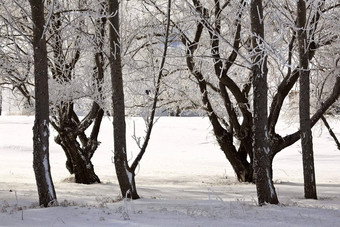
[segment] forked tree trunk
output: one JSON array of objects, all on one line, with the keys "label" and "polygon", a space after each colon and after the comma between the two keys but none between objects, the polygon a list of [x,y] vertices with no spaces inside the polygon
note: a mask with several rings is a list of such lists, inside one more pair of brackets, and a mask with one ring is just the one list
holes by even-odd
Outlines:
[{"label": "forked tree trunk", "polygon": [[[240,47],[241,25],[240,21],[242,12],[241,7],[239,13],[239,18],[235,20],[236,29],[234,42],[228,43],[233,46],[233,51],[227,58],[219,56],[219,39],[223,37],[220,33],[221,27],[219,16],[227,4],[222,7],[220,5],[220,0],[214,0],[215,16],[213,17],[209,14],[214,11],[203,7],[200,0],[194,0],[193,2],[196,12],[200,14],[200,19],[197,24],[194,38],[190,38],[187,33],[181,30],[179,25],[172,21],[172,23],[177,29],[181,36],[181,40],[186,48],[186,59],[188,68],[193,76],[197,79],[202,98],[203,106],[213,126],[216,138],[221,148],[234,169],[239,180],[247,179],[251,180],[251,177],[247,178],[245,174],[247,165],[251,167],[254,159],[251,154],[253,149],[252,144],[252,132],[253,120],[248,109],[248,102],[250,87],[250,83],[245,83],[242,90],[232,78],[228,77],[228,69],[233,63],[237,56],[241,56],[238,51]],[[265,155],[266,163],[271,163],[275,155],[283,149],[291,145],[295,142],[300,139],[300,132],[296,132],[283,137],[275,132],[275,128],[285,99],[295,84],[299,77],[298,68],[292,69],[289,68],[284,78],[280,84],[272,102],[271,111],[268,121],[268,127],[265,131],[269,131],[269,154]],[[204,28],[210,33],[211,56],[215,61],[215,73],[220,80],[223,86],[217,87],[207,82],[200,70],[201,66],[195,66],[195,58],[194,54],[200,43],[201,36]],[[210,93],[206,88],[207,86],[220,93],[225,101],[226,112],[229,116],[229,120],[225,124],[227,130],[220,130],[221,126],[216,118],[216,114],[209,101],[208,97]],[[320,117],[339,97],[340,85],[340,78],[338,78],[333,91],[322,106],[314,115],[312,119],[312,127]],[[296,35],[294,31],[288,47],[289,48],[287,63],[291,65],[294,58],[293,52],[295,45]],[[232,139],[223,139],[225,133],[230,133],[242,142],[236,153],[233,145]],[[259,16],[263,9],[253,7],[253,14],[251,20],[255,19],[259,25],[263,27],[262,21],[265,19]],[[311,27],[315,28],[323,11],[320,6],[314,17],[309,19]],[[313,57],[316,51],[319,46],[314,44],[309,46],[309,60]],[[242,114],[242,124],[241,126],[235,111],[233,111],[233,105],[238,106]],[[272,169],[271,164],[263,165],[268,171],[270,180],[272,177]],[[232,93],[237,102],[232,102],[228,97],[228,92]],[[249,3],[247,1],[240,1],[241,5]],[[263,151],[257,154],[256,160],[260,157]],[[251,160],[250,164],[247,160],[247,152]],[[158,11],[164,14],[157,6],[153,3]],[[258,36],[260,42],[263,37]],[[257,4],[253,0],[252,5]],[[224,119],[220,119],[220,123],[224,121]],[[252,171],[248,171],[250,177]],[[272,185],[271,179],[269,184]],[[222,141],[230,141],[225,143]],[[244,165],[238,163],[245,163]]]},{"label": "forked tree trunk", "polygon": [[[186,60],[187,66],[192,75],[196,78],[201,93],[202,103],[212,125],[216,139],[221,149],[232,166],[236,174],[237,178],[240,182],[253,182],[253,176],[252,163],[248,163],[247,156],[252,157],[252,152],[251,126],[246,125],[251,122],[251,113],[247,110],[248,99],[246,96],[247,91],[242,92],[236,84],[228,77],[228,71],[236,59],[240,44],[241,24],[240,22],[242,14],[240,12],[235,20],[236,28],[236,32],[233,45],[234,49],[226,62],[220,55],[220,46],[219,41],[220,37],[222,8],[219,0],[215,0],[215,19],[214,26],[209,24],[206,19],[209,15],[210,9],[205,8],[199,0],[193,1],[197,12],[200,13],[201,19],[197,25],[194,40],[190,40],[184,32],[182,32],[182,41],[186,49]],[[207,87],[215,87],[204,78],[203,74],[196,65],[194,54],[198,47],[204,28],[208,30],[210,35],[211,55],[214,62],[214,68],[216,76],[220,80],[219,86],[212,89],[219,90],[229,117],[228,127],[226,124],[222,125],[223,120],[220,119],[211,105],[209,94]],[[243,117],[243,122],[240,126],[235,111],[233,108],[228,94],[227,87],[231,92],[239,103],[243,103],[241,110]],[[233,139],[235,133],[241,141],[240,149],[236,149]],[[241,0],[241,5],[244,6],[245,2]],[[241,136],[241,131],[245,133]]]},{"label": "forked tree trunk", "polygon": [[[98,139],[99,130],[103,115],[103,111],[97,102],[92,102],[92,107],[88,114],[80,121],[74,110],[74,104],[72,100],[60,103],[56,109],[57,113],[53,116],[51,123],[58,132],[58,136],[54,139],[63,149],[67,159],[66,166],[70,173],[75,175],[75,182],[84,184],[101,183],[98,177],[95,173],[91,159],[99,144]],[[53,50],[54,63],[51,67],[53,77],[62,85],[66,82],[74,80],[73,73],[81,54],[79,47],[76,50],[73,57],[70,61],[66,61],[67,51],[63,52],[63,38],[62,40],[63,19],[61,13],[54,13],[51,18],[51,42]],[[104,80],[104,60],[103,47],[105,32],[106,16],[95,20],[95,32],[97,39],[95,40],[97,51],[94,53],[95,63],[93,78],[96,83],[96,87],[100,97],[102,100],[102,84]],[[100,2],[101,8],[100,13],[103,14],[106,7],[104,2]],[[93,124],[90,137],[86,135],[85,131]],[[84,9],[86,1],[79,2],[80,9]],[[79,26],[85,26],[85,19],[82,19]],[[58,2],[54,2],[56,8],[60,7]],[[78,41],[81,38],[77,37]]]},{"label": "forked tree trunk", "polygon": [[297,22],[298,32],[299,60],[300,69],[299,74],[300,89],[299,98],[299,109],[301,138],[302,152],[303,163],[304,185],[305,198],[310,199],[317,199],[316,186],[314,164],[313,148],[312,139],[311,125],[310,112],[310,100],[309,95],[310,91],[309,78],[309,51],[306,28],[306,0],[299,0],[297,3]]},{"label": "forked tree trunk", "polygon": [[268,120],[267,113],[267,58],[264,53],[262,48],[264,36],[263,11],[261,0],[252,0],[250,4],[251,27],[252,33],[252,45],[254,53],[253,64],[252,68],[253,74],[253,88],[254,94],[253,103],[254,107],[253,120],[253,141],[254,160],[253,165],[259,205],[262,205],[266,203],[274,204],[278,204],[278,200],[272,179],[272,164],[270,155],[271,153],[270,149],[267,125]]},{"label": "forked tree trunk", "polygon": [[75,138],[73,138],[73,135],[68,134],[64,135],[60,135],[56,138],[56,142],[61,145],[67,157],[66,167],[70,172],[75,175],[75,182],[78,183],[87,184],[100,183],[100,179],[95,173],[93,165],[91,161],[89,154],[94,153],[95,148],[90,146],[86,147],[81,147]]},{"label": "forked tree trunk", "polygon": [[232,134],[228,135],[227,136],[226,132],[222,135],[220,136],[215,132],[216,137],[221,149],[230,163],[235,173],[238,180],[238,181],[243,182],[253,182],[253,168],[251,164],[247,161],[247,156],[241,156],[241,155],[236,149],[233,143],[232,137],[233,135]]},{"label": "forked tree trunk", "polygon": [[[67,157],[66,166],[70,173],[75,175],[75,182],[85,184],[100,183],[99,177],[95,174],[93,165],[91,159],[98,147],[99,143],[97,139],[99,132],[100,126],[104,111],[94,102],[92,109],[88,115],[83,119],[89,126],[93,120],[92,118],[95,116],[94,122],[91,133],[91,134],[88,138],[84,131],[88,127],[83,127],[76,114],[73,112],[72,107],[66,108],[67,110],[64,115],[59,116],[60,125],[56,125],[53,121],[52,123],[58,132],[58,136],[55,137],[55,142],[62,147]],[[68,114],[69,111],[73,114]],[[97,113],[94,115],[91,113]]]},{"label": "forked tree trunk", "polygon": [[112,90],[113,112],[114,149],[114,161],[116,172],[122,195],[124,197],[135,199],[139,198],[135,184],[135,175],[130,169],[128,164],[126,151],[126,136],[125,113],[124,95],[123,86],[121,56],[119,24],[119,4],[118,0],[109,0],[109,6],[110,24],[109,28],[110,34],[110,60],[111,76]]},{"label": "forked tree trunk", "polygon": [[57,204],[57,199],[50,171],[49,154],[49,105],[48,82],[47,57],[46,42],[44,32],[45,23],[44,16],[44,1],[40,0],[30,0],[31,9],[32,11],[33,33],[34,68],[35,80],[35,120],[33,130],[33,165],[38,191],[40,205],[45,207],[55,205]]}]

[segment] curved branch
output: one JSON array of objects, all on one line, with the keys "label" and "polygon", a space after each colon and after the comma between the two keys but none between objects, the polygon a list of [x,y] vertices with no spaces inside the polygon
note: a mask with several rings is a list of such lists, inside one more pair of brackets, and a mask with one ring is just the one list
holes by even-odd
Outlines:
[{"label": "curved branch", "polygon": [[[328,109],[332,104],[334,104],[339,97],[340,95],[340,77],[337,77],[335,85],[334,85],[332,93],[330,95],[323,104],[314,114],[311,118],[311,127],[313,127]],[[274,151],[274,155],[281,151],[283,149],[291,145],[300,139],[300,129],[296,132],[291,134],[284,137],[279,140],[274,148],[273,153]]]}]

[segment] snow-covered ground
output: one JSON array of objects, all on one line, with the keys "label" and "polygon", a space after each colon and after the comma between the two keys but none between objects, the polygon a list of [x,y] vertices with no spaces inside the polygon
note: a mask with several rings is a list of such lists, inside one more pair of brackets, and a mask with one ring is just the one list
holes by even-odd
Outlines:
[{"label": "snow-covered ground", "polygon": [[[37,205],[38,199],[32,164],[32,135],[33,117],[17,116],[0,116],[0,226],[164,226],[318,226],[340,226],[340,153],[326,130],[319,125],[315,127],[314,134],[315,165],[316,169],[318,200],[305,200],[303,194],[303,177],[299,142],[277,155],[273,163],[275,185],[281,205],[277,206],[269,205],[258,208],[255,185],[238,183],[229,164],[216,143],[207,119],[198,117],[184,118],[161,117],[155,126],[149,146],[138,171],[136,181],[139,194],[143,199],[133,201],[119,200],[120,194],[114,168],[111,161],[113,145],[112,138],[112,121],[108,118],[104,119],[100,136],[101,145],[93,157],[93,165],[103,184],[85,185],[74,184],[65,167],[65,156],[60,147],[53,142],[53,136],[57,133],[51,129],[50,152],[50,161],[55,188],[60,206],[49,208],[41,208]],[[142,118],[131,118],[127,120],[129,157],[134,158],[138,149],[131,137],[135,126],[137,136],[143,136],[144,124]],[[280,133],[285,134],[297,128],[295,124],[285,124],[280,127]],[[340,134],[339,120],[329,121],[339,138]]]}]

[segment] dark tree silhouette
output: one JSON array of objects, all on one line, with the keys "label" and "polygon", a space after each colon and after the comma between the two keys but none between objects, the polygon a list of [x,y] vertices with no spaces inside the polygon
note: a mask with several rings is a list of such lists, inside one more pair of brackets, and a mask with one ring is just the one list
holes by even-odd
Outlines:
[{"label": "dark tree silhouette", "polygon": [[35,118],[33,130],[33,164],[37,185],[40,205],[45,207],[57,204],[56,195],[50,171],[49,154],[49,102],[48,85],[47,56],[46,43],[44,31],[45,26],[44,11],[44,1],[40,0],[30,0],[32,14],[33,30],[34,69],[35,87]]},{"label": "dark tree silhouette", "polygon": [[311,127],[310,110],[310,100],[309,59],[309,54],[308,47],[310,43],[307,38],[306,17],[306,4],[305,0],[299,0],[297,3],[297,34],[299,54],[299,82],[300,84],[299,101],[300,133],[301,141],[303,164],[304,184],[304,188],[305,198],[312,199],[317,199],[316,186],[314,164],[313,148]]},{"label": "dark tree silhouette", "polygon": [[253,117],[253,146],[254,158],[253,165],[259,205],[266,203],[274,204],[278,204],[278,200],[272,179],[272,174],[270,153],[270,149],[267,124],[268,120],[267,109],[267,94],[268,90],[267,83],[267,57],[263,49],[264,35],[264,25],[261,21],[263,17],[263,9],[261,0],[252,0],[250,4],[250,14],[252,37],[252,46],[254,53],[252,70],[253,76],[253,104],[254,108]]}]

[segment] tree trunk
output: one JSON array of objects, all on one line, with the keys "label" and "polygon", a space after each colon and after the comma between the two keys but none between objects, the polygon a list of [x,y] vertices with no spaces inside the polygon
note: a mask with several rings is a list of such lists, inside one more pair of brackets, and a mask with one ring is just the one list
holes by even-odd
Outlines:
[{"label": "tree trunk", "polygon": [[50,171],[49,154],[49,105],[48,82],[47,59],[46,42],[44,32],[45,23],[44,16],[44,1],[38,1],[30,0],[31,9],[32,11],[33,33],[34,66],[35,82],[35,120],[33,130],[33,166],[38,190],[39,200],[39,204],[45,207],[57,204],[57,199]]},{"label": "tree trunk", "polygon": [[216,134],[216,132],[214,129],[215,135],[216,137],[221,149],[230,163],[233,168],[238,180],[241,182],[253,182],[253,173],[252,166],[247,160],[247,156],[242,156],[241,153],[237,152],[237,151],[233,143],[232,136],[232,134],[228,135],[226,131],[224,135],[220,135]]},{"label": "tree trunk", "polygon": [[[103,115],[103,111],[95,100],[92,104],[92,107],[88,114],[80,121],[73,108],[74,104],[72,99],[69,101],[62,101],[56,108],[56,112],[52,119],[51,123],[58,132],[58,136],[54,139],[63,149],[67,159],[66,163],[66,167],[71,174],[75,174],[75,182],[84,184],[101,183],[98,177],[95,173],[91,159],[99,144],[97,138]],[[77,63],[81,55],[81,51],[78,46],[73,56],[69,61],[66,60],[67,52],[64,52],[62,35],[63,31],[63,16],[59,13],[54,13],[51,17],[51,42],[53,53],[53,63],[51,69],[53,77],[62,85],[66,82],[73,80],[73,75]],[[95,32],[97,39],[95,39],[97,50],[94,54],[95,64],[93,77],[96,83],[94,85],[102,100],[102,84],[104,80],[104,60],[103,47],[105,32],[106,17],[102,17],[97,19],[95,23]],[[86,129],[94,122],[90,137],[85,134]],[[104,2],[100,2],[101,8],[99,13],[103,14],[106,7]],[[87,1],[79,1],[79,8],[83,10]],[[86,27],[84,19],[79,23],[80,29]],[[55,8],[61,7],[58,2],[53,2]]]},{"label": "tree trunk", "polygon": [[95,174],[93,165],[91,161],[89,154],[94,153],[97,147],[89,146],[81,147],[72,133],[71,131],[67,134],[60,133],[56,140],[57,143],[61,145],[67,157],[66,168],[75,175],[75,182],[78,183],[87,184],[100,183],[99,177]]},{"label": "tree trunk", "polygon": [[126,136],[125,113],[123,84],[121,58],[119,23],[119,5],[118,0],[109,0],[109,6],[110,24],[109,28],[110,34],[110,60],[111,76],[112,90],[113,112],[114,149],[114,162],[117,176],[121,191],[123,197],[128,197],[134,199],[138,199],[139,197],[136,190],[134,174],[130,169],[128,164],[126,151]]},{"label": "tree trunk", "polygon": [[[247,156],[252,153],[251,138],[251,114],[248,110],[248,99],[246,96],[246,92],[242,92],[236,83],[228,76],[228,72],[236,59],[240,45],[241,24],[240,22],[242,14],[242,8],[246,2],[241,1],[241,5],[240,12],[235,20],[236,32],[233,43],[233,49],[226,62],[220,55],[220,47],[219,43],[221,27],[221,16],[222,8],[218,0],[215,1],[214,10],[215,18],[214,25],[210,25],[205,18],[209,16],[209,10],[203,6],[199,0],[193,1],[196,11],[200,13],[201,20],[197,25],[196,33],[194,41],[190,41],[186,35],[182,33],[182,41],[187,48],[187,65],[190,71],[195,77],[199,86],[202,98],[203,105],[209,117],[209,119],[213,127],[215,136],[219,144],[221,149],[232,166],[240,182],[253,182],[253,172],[251,164],[247,160]],[[206,81],[203,75],[195,65],[195,61],[193,55],[196,50],[203,31],[204,26],[209,31],[211,50],[211,55],[214,62],[214,68],[215,74],[219,80],[219,88],[215,87],[214,90],[219,91],[222,98],[229,117],[229,125],[225,127],[221,125],[222,120],[218,116],[214,110],[209,99],[209,93],[206,86],[214,87]],[[237,102],[245,105],[239,105],[243,118],[242,127],[237,118],[235,110],[232,106],[227,90],[228,89],[233,95]],[[234,133],[241,143],[238,151],[234,145],[233,138]]]},{"label": "tree trunk", "polygon": [[252,39],[252,47],[255,54],[253,61],[252,72],[253,70],[253,89],[254,93],[253,104],[254,108],[253,119],[253,133],[254,171],[259,205],[262,205],[266,203],[274,204],[278,204],[278,200],[272,180],[272,170],[270,154],[271,154],[269,143],[267,124],[268,120],[267,113],[267,58],[263,51],[261,44],[263,44],[264,34],[263,13],[262,0],[252,0],[250,4],[251,28],[253,34]]},{"label": "tree trunk", "polygon": [[299,0],[297,3],[297,25],[298,29],[297,36],[298,34],[299,58],[299,63],[300,67],[299,76],[300,87],[299,104],[300,128],[301,137],[302,153],[303,163],[304,185],[305,198],[310,199],[317,199],[315,176],[314,163],[313,151],[312,136],[311,128],[310,111],[310,99],[309,95],[310,91],[309,78],[309,56],[307,35],[306,28],[306,4],[305,0]]}]

